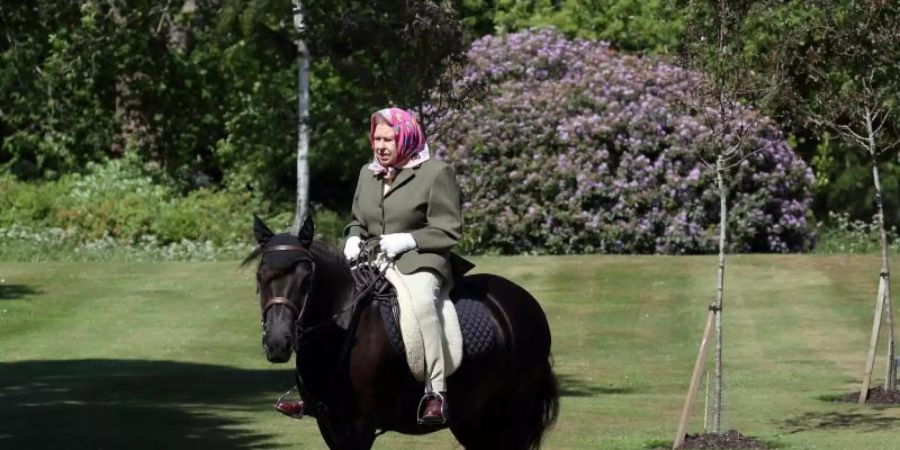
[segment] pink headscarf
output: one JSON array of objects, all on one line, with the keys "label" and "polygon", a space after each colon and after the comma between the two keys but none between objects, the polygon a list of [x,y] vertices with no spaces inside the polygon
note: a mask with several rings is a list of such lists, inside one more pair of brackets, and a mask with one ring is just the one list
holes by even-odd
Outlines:
[{"label": "pink headscarf", "polygon": [[391,177],[397,169],[412,167],[421,163],[430,158],[430,154],[423,131],[413,115],[405,110],[397,108],[385,108],[372,115],[370,123],[370,146],[375,153],[374,134],[378,121],[378,115],[386,120],[395,132],[395,142],[398,155],[396,164],[391,167],[384,167],[375,158],[368,168],[377,173],[383,173]]}]

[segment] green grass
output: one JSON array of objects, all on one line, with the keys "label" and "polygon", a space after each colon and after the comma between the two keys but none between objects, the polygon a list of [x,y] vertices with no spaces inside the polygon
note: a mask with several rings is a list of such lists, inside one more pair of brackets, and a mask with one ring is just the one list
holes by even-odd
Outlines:
[{"label": "green grass", "polygon": [[[294,422],[270,411],[271,401],[291,385],[290,367],[267,364],[259,346],[258,312],[251,269],[238,269],[236,263],[0,263],[0,448],[217,448],[324,448],[312,419]],[[522,284],[541,301],[550,320],[556,369],[563,393],[560,420],[545,442],[548,449],[643,449],[672,440],[708,305],[714,296],[715,262],[714,257],[665,257],[585,256],[555,257],[476,258],[480,270],[504,275]],[[872,408],[826,401],[829,396],[858,389],[872,317],[879,258],[872,256],[796,256],[756,255],[729,257],[725,302],[726,426],[789,449],[899,448],[900,408]],[[375,448],[456,448],[451,434],[444,432],[426,438],[389,434],[379,438]],[[690,430],[702,429],[703,396],[701,392]]]}]

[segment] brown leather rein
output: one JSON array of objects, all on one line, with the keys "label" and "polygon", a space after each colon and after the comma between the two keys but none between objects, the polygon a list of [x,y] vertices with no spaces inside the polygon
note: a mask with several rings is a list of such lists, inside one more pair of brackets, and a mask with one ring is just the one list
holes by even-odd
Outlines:
[{"label": "brown leather rein", "polygon": [[[281,296],[275,296],[266,301],[262,309],[262,324],[265,325],[266,319],[266,315],[269,309],[277,305],[283,305],[292,311],[296,317],[296,321],[299,322],[302,312],[291,302],[289,298]],[[298,245],[276,245],[274,246],[265,248],[262,254],[263,257],[269,253],[284,251],[308,251],[305,247]],[[308,296],[310,290],[307,290],[306,295]]]}]

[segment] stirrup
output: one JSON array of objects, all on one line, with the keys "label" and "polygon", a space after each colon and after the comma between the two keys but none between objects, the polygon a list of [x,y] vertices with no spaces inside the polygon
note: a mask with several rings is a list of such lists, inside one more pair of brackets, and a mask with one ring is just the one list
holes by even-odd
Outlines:
[{"label": "stirrup", "polygon": [[295,389],[294,387],[283,394],[277,399],[273,405],[274,409],[285,416],[293,418],[298,420],[303,418],[305,414],[305,403],[302,399],[297,402],[301,405],[299,411],[291,411],[281,406],[289,402],[284,401],[284,398],[291,394]]},{"label": "stirrup", "polygon": [[[417,424],[422,425],[444,425],[449,419],[449,413],[446,398],[439,392],[433,392],[423,395],[418,404],[417,411]],[[426,401],[435,397],[439,398],[441,402],[441,416],[440,420],[431,419],[427,420],[423,420],[423,407]]]},{"label": "stirrup", "polygon": [[[304,406],[302,401],[298,401],[296,402],[279,402],[274,405],[274,409],[280,413],[288,417],[295,419],[302,419],[304,416]],[[299,410],[293,410],[293,408],[286,408],[282,406],[289,403],[299,404]]]}]

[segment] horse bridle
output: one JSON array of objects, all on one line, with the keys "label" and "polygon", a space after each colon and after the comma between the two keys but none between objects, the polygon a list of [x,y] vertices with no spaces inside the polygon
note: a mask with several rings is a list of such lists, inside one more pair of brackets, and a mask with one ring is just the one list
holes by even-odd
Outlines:
[{"label": "horse bridle", "polygon": [[[364,281],[363,285],[358,285],[355,294],[348,305],[324,321],[313,326],[302,334],[294,344],[294,351],[299,352],[303,342],[308,344],[313,336],[315,331],[325,329],[324,327],[332,323],[345,313],[351,310],[351,318],[347,334],[338,358],[338,364],[335,368],[325,401],[315,401],[312,395],[304,389],[299,373],[297,375],[297,387],[303,398],[310,400],[311,411],[323,411],[327,410],[326,400],[331,398],[335,380],[337,379],[342,364],[346,363],[351,348],[354,341],[353,337],[360,317],[356,306],[375,288],[378,280],[383,278],[388,265],[376,271],[367,279],[363,280],[354,275],[354,281],[358,283]],[[309,287],[306,292],[302,309],[298,309],[287,297],[277,296],[267,300],[262,310],[262,325],[265,333],[266,314],[269,308],[279,305],[287,306],[296,316],[295,329],[301,333],[301,320],[308,303],[308,296],[313,288]],[[277,245],[263,249],[262,255],[279,251],[303,251],[307,249],[297,245]],[[315,271],[315,260],[310,260],[313,274]],[[377,434],[384,434],[384,429]]]},{"label": "horse bridle", "polygon": [[[303,300],[303,310],[298,309],[296,305],[287,297],[281,296],[275,296],[267,300],[262,309],[261,325],[265,328],[266,320],[266,316],[269,309],[277,305],[283,305],[292,311],[296,317],[296,323],[299,324],[302,317],[302,313],[305,311],[308,298],[312,288],[308,288],[305,293],[305,297]],[[308,251],[305,247],[298,245],[277,245],[265,248],[262,253],[263,257],[267,254],[275,252],[286,251]],[[313,268],[311,273],[315,273],[315,260],[308,259]]]},{"label": "horse bridle", "polygon": [[[379,279],[384,277],[387,266],[375,271],[369,277],[359,278],[354,274],[354,280],[358,285],[354,296],[346,306],[320,323],[313,326],[309,330],[304,330],[300,339],[307,338],[305,343],[309,343],[309,338],[313,336],[315,332],[334,322],[341,316],[350,311],[354,311],[356,307],[373,289]],[[287,297],[275,296],[266,301],[262,309],[262,319],[261,324],[265,333],[266,315],[269,309],[277,305],[283,305],[287,307],[295,314],[296,318],[294,325],[297,332],[301,333],[302,319],[308,303],[308,297],[312,289],[310,286],[306,291],[302,309],[298,309]],[[263,258],[266,254],[281,251],[306,251],[305,247],[297,245],[277,245],[263,249]],[[309,259],[313,274],[315,271],[315,260]],[[351,314],[351,321],[355,318],[356,314]],[[300,345],[299,341],[294,345]]]}]

